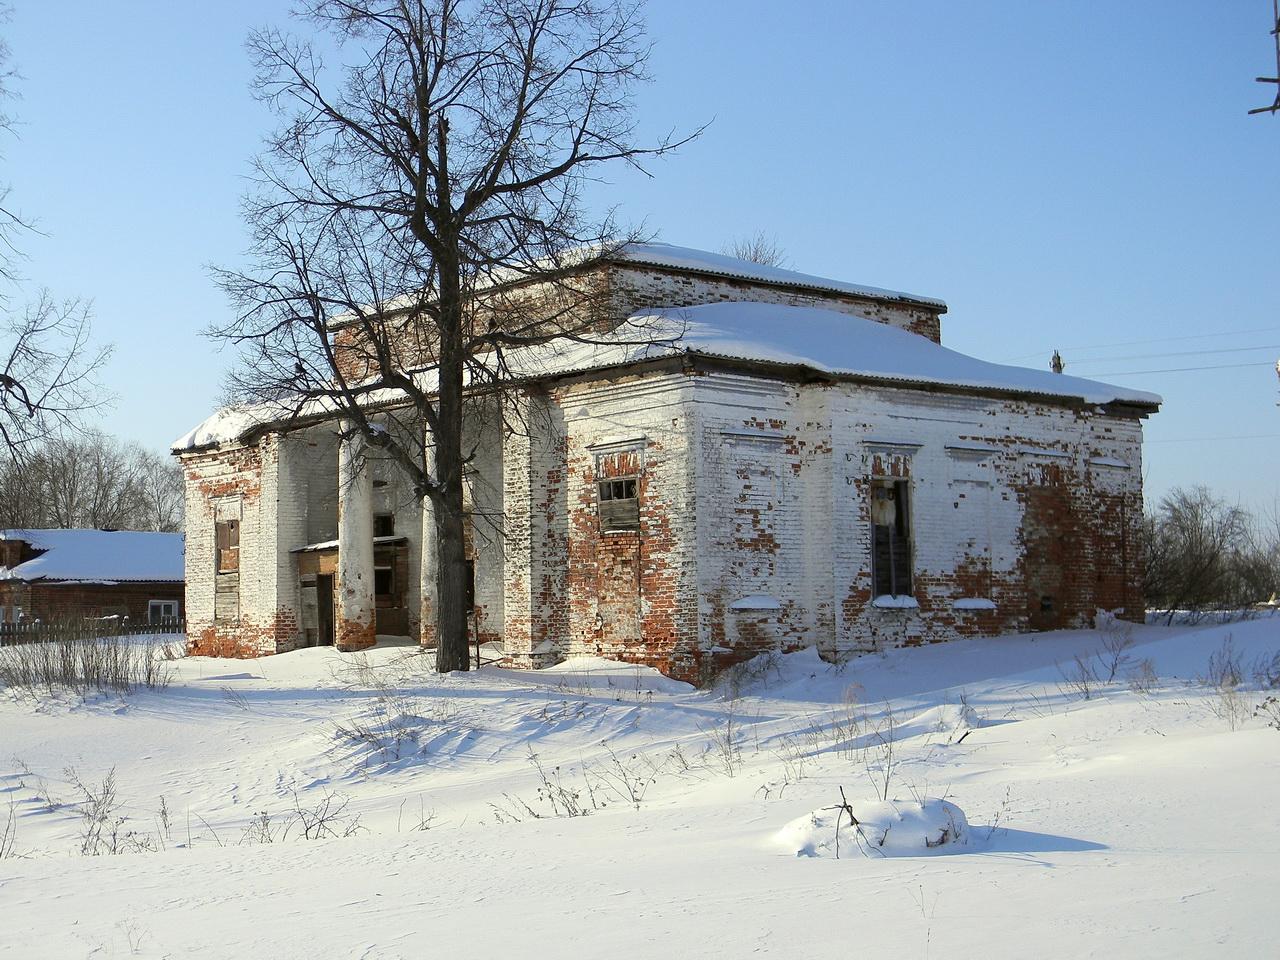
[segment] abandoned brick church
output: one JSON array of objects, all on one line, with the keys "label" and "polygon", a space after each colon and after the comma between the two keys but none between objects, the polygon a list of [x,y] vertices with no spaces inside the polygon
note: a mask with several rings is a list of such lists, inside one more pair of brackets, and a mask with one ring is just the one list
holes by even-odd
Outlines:
[{"label": "abandoned brick church", "polygon": [[[1056,373],[990,364],[941,347],[939,300],[844,283],[662,244],[633,244],[593,269],[606,292],[616,337],[547,351],[511,402],[525,408],[527,431],[504,431],[501,416],[478,417],[471,426],[469,554],[474,570],[474,630],[513,666],[536,667],[582,653],[644,663],[686,680],[767,649],[816,645],[824,657],[968,636],[1083,626],[1102,608],[1141,618],[1142,420],[1158,409],[1159,397]],[[256,657],[321,643],[357,650],[386,635],[432,640],[432,526],[393,463],[355,456],[333,421],[281,422],[257,410],[222,410],[174,444],[187,476],[186,603],[191,653]],[[668,335],[643,345],[626,331],[637,324],[665,326]],[[365,465],[340,485],[340,458]]]}]

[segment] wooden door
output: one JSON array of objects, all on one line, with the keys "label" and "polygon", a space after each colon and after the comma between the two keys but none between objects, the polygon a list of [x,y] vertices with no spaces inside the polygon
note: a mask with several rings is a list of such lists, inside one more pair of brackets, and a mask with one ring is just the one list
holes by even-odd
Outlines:
[{"label": "wooden door", "polygon": [[316,577],[318,627],[318,645],[333,645],[335,641],[334,631],[335,613],[334,579],[332,575],[321,574]]}]

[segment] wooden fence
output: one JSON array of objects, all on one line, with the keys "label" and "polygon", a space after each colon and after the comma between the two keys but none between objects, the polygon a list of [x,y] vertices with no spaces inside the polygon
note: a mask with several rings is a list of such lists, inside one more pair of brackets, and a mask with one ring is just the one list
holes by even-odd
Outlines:
[{"label": "wooden fence", "polygon": [[84,619],[56,622],[28,621],[17,623],[0,623],[0,646],[32,643],[89,640],[105,637],[125,637],[155,635],[177,635],[186,633],[186,621],[179,618],[167,618],[153,622],[142,620],[132,621],[128,618],[109,617],[100,619]]}]

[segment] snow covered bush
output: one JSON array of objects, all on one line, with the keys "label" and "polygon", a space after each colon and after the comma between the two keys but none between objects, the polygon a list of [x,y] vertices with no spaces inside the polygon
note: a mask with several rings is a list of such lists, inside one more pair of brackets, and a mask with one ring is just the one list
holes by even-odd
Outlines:
[{"label": "snow covered bush", "polygon": [[1251,671],[1254,682],[1262,689],[1280,689],[1280,651],[1269,655],[1265,654],[1255,658]]},{"label": "snow covered bush", "polygon": [[1280,732],[1280,699],[1275,696],[1268,696],[1254,709],[1254,715],[1265,719],[1268,726]]},{"label": "snow covered bush", "polygon": [[1238,687],[1245,680],[1241,654],[1235,650],[1232,634],[1227,634],[1218,650],[1210,654],[1206,672],[1202,679],[1205,684],[1219,691]]},{"label": "snow covered bush", "polygon": [[129,693],[138,688],[160,690],[167,686],[171,677],[169,665],[158,657],[152,643],[122,636],[109,636],[86,639],[77,636],[72,639],[58,639],[0,647],[0,685],[12,691],[34,694],[42,691],[51,695],[63,689],[78,693],[103,692]]},{"label": "snow covered bush", "polygon": [[957,805],[941,798],[926,797],[918,801],[886,800],[869,801],[855,805],[845,802],[815,810],[787,824],[777,835],[778,843],[798,857],[827,857],[842,859],[858,856],[870,857],[916,856],[968,844],[969,828],[965,815]]}]

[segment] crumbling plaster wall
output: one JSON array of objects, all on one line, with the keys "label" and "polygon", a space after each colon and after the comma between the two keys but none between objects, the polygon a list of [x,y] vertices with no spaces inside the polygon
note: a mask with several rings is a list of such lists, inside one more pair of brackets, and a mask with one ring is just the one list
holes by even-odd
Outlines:
[{"label": "crumbling plaster wall", "polygon": [[[652,664],[675,676],[687,674],[696,657],[696,584],[694,476],[691,455],[694,425],[691,383],[682,373],[568,385],[523,399],[530,431],[509,436],[504,447],[504,485],[507,551],[506,646],[509,659],[517,665],[538,666],[567,655],[590,654]],[[597,501],[599,479],[636,477],[639,496],[639,530],[602,532]]]},{"label": "crumbling plaster wall", "polygon": [[[792,648],[816,641],[827,656],[1011,630],[1083,626],[1100,606],[1140,617],[1141,422],[1093,408],[849,384],[799,386],[716,373],[697,380],[699,435],[697,494],[700,650],[718,666],[772,647]],[[880,476],[909,480],[914,596],[900,607],[885,609],[872,604],[869,500],[871,479]]]}]

